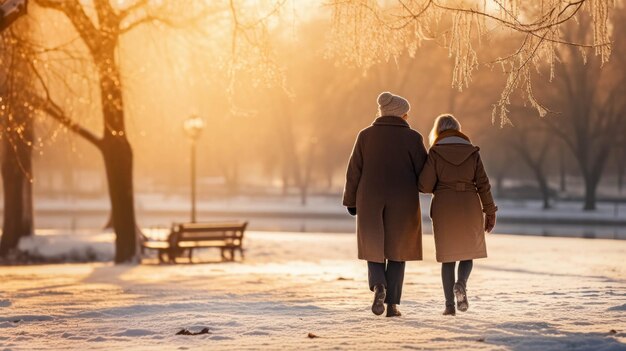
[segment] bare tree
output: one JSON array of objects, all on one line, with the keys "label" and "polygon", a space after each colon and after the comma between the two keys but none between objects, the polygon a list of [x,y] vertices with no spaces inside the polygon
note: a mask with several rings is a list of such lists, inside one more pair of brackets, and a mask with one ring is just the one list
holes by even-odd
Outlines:
[{"label": "bare tree", "polygon": [[102,136],[98,136],[76,121],[51,96],[48,84],[42,77],[40,72],[36,70],[44,93],[38,105],[41,110],[89,142],[101,152],[104,160],[111,204],[111,214],[113,227],[116,234],[116,246],[115,263],[136,261],[138,252],[133,187],[133,156],[132,149],[127,137],[124,109],[123,84],[117,52],[120,37],[144,23],[160,22],[169,25],[175,25],[175,21],[154,14],[149,0],[138,0],[121,10],[114,8],[108,0],[94,0],[92,5],[95,12],[95,19],[89,16],[90,5],[77,0],[58,1],[54,0],[35,0],[36,4],[44,8],[53,10],[65,16],[70,22],[88,51],[90,59],[95,67],[97,84],[99,88],[102,117]]},{"label": "bare tree", "polygon": [[[626,122],[626,103],[623,98],[625,93],[626,77],[623,73],[623,68],[626,61],[623,56],[624,42],[619,40],[614,48],[617,52],[616,59],[601,69],[603,62],[594,58],[581,57],[573,46],[559,52],[560,60],[567,63],[557,67],[560,79],[556,80],[558,95],[550,94],[558,102],[558,107],[553,109],[563,113],[545,119],[554,135],[560,137],[572,153],[576,160],[585,184],[584,210],[595,210],[597,188],[611,153],[619,143],[619,137],[612,138],[607,136],[614,135],[616,131],[622,131]],[[582,19],[577,31],[571,30],[569,35],[576,38],[586,38],[586,27],[594,24],[590,19]],[[616,22],[616,31],[624,30],[623,20]]]},{"label": "bare tree", "polygon": [[559,148],[559,190],[564,194],[567,190],[567,171],[565,153],[565,149],[564,151],[565,146],[561,145]]},{"label": "bare tree", "polygon": [[624,178],[626,171],[626,145],[624,135],[626,131],[623,131],[621,139],[616,146],[615,154],[615,162],[616,170],[617,186],[619,194],[621,195],[623,191],[624,185]]},{"label": "bare tree", "polygon": [[0,256],[5,256],[17,247],[21,237],[32,235],[34,231],[33,198],[33,179],[32,156],[34,141],[34,123],[32,106],[29,105],[29,95],[34,78],[27,62],[34,57],[28,47],[21,46],[12,31],[28,31],[30,23],[21,19],[14,27],[1,34],[0,54],[1,70],[0,74],[2,78],[0,94],[0,101],[2,105],[0,112],[0,133],[2,157],[1,161],[2,177],[4,192],[4,203],[2,237],[0,241]]},{"label": "bare tree", "polygon": [[550,199],[551,195],[546,170],[546,164],[550,159],[550,147],[553,141],[551,135],[542,121],[538,119],[530,119],[522,117],[530,112],[520,107],[519,113],[512,113],[512,118],[515,128],[508,127],[503,134],[506,140],[502,140],[502,143],[510,146],[520,157],[520,158],[531,171],[534,176],[540,191],[542,195],[543,209],[547,209],[551,208]]},{"label": "bare tree", "polygon": [[318,148],[318,141],[316,137],[310,137],[304,142],[301,160],[298,165],[298,169],[295,173],[296,175],[296,183],[300,191],[300,195],[301,205],[306,205],[308,200],[309,191],[312,184],[312,176],[313,170],[316,165],[316,156]]}]

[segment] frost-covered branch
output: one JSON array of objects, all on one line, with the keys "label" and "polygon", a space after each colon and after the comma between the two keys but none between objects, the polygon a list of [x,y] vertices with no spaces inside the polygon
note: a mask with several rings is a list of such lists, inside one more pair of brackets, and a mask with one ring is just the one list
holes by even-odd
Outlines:
[{"label": "frost-covered branch", "polygon": [[[534,97],[531,80],[531,69],[536,69],[545,64],[550,67],[550,81],[554,76],[554,67],[557,62],[556,50],[562,46],[570,46],[581,50],[584,56],[586,50],[593,50],[603,63],[607,62],[611,54],[611,35],[609,21],[614,0],[546,0],[538,4],[515,0],[496,0],[489,2],[479,2],[432,0],[402,0],[388,1],[364,0],[335,0],[330,2],[332,10],[332,29],[328,55],[345,64],[358,66],[366,70],[377,63],[398,59],[404,52],[413,57],[423,41],[436,40],[447,48],[454,65],[451,85],[460,90],[469,86],[474,72],[483,64],[499,63],[507,77],[507,82],[498,102],[494,104],[493,116],[498,116],[501,125],[509,123],[507,106],[513,93],[519,90],[523,91],[525,99],[543,116],[549,111]],[[477,51],[485,38],[493,39],[493,32],[510,35],[519,43],[515,50],[493,61],[480,61]],[[589,41],[571,41],[564,37],[565,26],[585,16],[590,17],[591,23]]]}]

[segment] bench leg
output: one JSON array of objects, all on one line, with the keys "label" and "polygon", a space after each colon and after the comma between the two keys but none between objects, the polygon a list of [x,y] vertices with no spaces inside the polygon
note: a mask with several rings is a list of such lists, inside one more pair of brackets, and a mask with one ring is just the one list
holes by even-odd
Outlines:
[{"label": "bench leg", "polygon": [[221,260],[224,261],[226,260],[225,252],[225,248],[220,248]]},{"label": "bench leg", "polygon": [[164,258],[163,256],[165,252],[164,251],[164,250],[159,249],[158,252],[158,259],[160,264],[163,263],[164,263]]},{"label": "bench leg", "polygon": [[239,251],[242,262],[244,259],[244,252],[242,247],[238,247],[238,251]]},{"label": "bench leg", "polygon": [[189,256],[189,262],[192,263],[193,263],[192,256],[193,249],[191,248],[189,248],[189,253],[188,258]]},{"label": "bench leg", "polygon": [[177,255],[176,248],[170,248],[168,251],[168,255],[169,263],[171,263],[175,264],[176,262],[176,257]]}]

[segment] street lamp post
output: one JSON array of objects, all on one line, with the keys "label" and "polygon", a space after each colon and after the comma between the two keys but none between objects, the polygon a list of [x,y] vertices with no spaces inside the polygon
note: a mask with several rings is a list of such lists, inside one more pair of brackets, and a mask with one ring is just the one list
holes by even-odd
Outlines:
[{"label": "street lamp post", "polygon": [[193,115],[186,120],[185,119],[183,126],[185,131],[189,137],[191,142],[191,211],[191,222],[194,223],[196,222],[196,142],[201,132],[204,127],[204,121],[198,116]]}]

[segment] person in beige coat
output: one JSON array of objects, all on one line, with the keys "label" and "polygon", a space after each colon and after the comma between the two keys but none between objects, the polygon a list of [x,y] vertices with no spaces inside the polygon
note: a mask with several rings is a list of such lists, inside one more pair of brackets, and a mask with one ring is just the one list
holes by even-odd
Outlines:
[{"label": "person in beige coat", "polygon": [[[421,192],[433,194],[430,212],[434,235],[437,261],[442,263],[442,277],[446,306],[443,315],[455,315],[454,297],[457,299],[457,308],[461,311],[466,311],[469,306],[467,298],[466,285],[475,259],[487,257],[485,238],[485,232],[491,232],[495,225],[497,209],[490,190],[490,184],[479,153],[479,148],[472,145],[468,137],[462,133],[460,124],[452,115],[441,115],[436,119],[430,135],[430,149],[426,163],[419,178],[419,188]],[[458,278],[455,284],[455,265],[459,261]]]},{"label": "person in beige coat", "polygon": [[406,260],[422,260],[421,219],[419,200],[418,179],[427,155],[422,136],[410,127],[407,121],[410,105],[406,99],[385,91],[378,98],[379,116],[372,125],[361,131],[358,135],[347,167],[346,182],[343,197],[343,203],[351,214],[357,216],[357,228],[358,258],[368,261],[369,288],[374,292],[373,313],[379,315],[386,311],[383,303],[387,303],[387,317],[400,316],[397,306],[400,302]]}]

